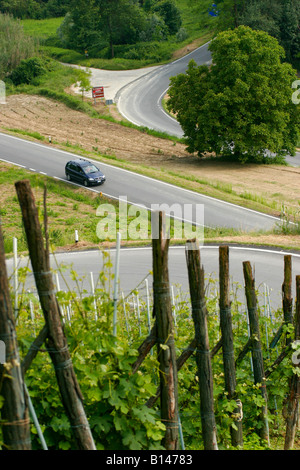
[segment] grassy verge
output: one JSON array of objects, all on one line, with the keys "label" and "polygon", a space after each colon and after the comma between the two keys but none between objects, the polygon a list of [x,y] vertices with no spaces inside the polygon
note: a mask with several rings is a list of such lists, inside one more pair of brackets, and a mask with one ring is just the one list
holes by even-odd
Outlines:
[{"label": "grassy verge", "polygon": [[[0,167],[0,214],[4,239],[5,251],[8,255],[13,249],[13,237],[18,238],[19,252],[27,252],[27,247],[25,235],[22,224],[21,212],[13,184],[19,180],[28,179],[31,184],[42,223],[44,214],[43,201],[44,188],[47,187],[47,209],[50,241],[54,250],[61,248],[83,249],[96,247],[100,244],[108,245],[116,240],[112,237],[100,237],[96,226],[102,221],[101,227],[106,226],[106,220],[109,215],[116,215],[115,235],[119,228],[119,210],[118,201],[106,197],[99,193],[89,191],[84,188],[38,174],[1,162]],[[127,233],[123,238],[122,245],[142,245],[149,244],[151,239],[151,221],[149,212],[146,224],[148,228],[145,238],[139,235],[138,239],[127,237]],[[139,214],[139,208],[136,215],[128,215],[127,222],[129,226],[133,222],[138,220]],[[104,203],[106,211],[102,216],[97,215],[97,209]],[[79,243],[75,243],[75,229],[79,234]],[[174,233],[174,225],[171,221],[171,238]]]}]

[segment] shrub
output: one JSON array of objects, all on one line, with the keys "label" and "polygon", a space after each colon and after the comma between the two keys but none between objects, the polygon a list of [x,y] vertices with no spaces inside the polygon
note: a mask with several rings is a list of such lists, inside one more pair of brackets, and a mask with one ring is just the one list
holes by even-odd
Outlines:
[{"label": "shrub", "polygon": [[25,36],[22,26],[19,21],[15,20],[10,16],[6,14],[4,15],[0,13],[0,42],[1,46],[0,63],[0,79],[4,78],[12,72],[17,67],[18,67],[21,61],[35,55],[37,50],[37,45],[33,38]]},{"label": "shrub", "polygon": [[15,86],[19,85],[24,83],[27,84],[31,83],[34,79],[46,73],[48,69],[47,65],[48,61],[39,57],[32,57],[21,61],[20,65],[12,72],[9,78],[10,78]]}]

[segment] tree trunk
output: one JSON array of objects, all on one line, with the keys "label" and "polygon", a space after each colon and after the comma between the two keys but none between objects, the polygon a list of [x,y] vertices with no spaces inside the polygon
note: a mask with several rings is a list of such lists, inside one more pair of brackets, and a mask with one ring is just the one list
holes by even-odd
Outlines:
[{"label": "tree trunk", "polygon": [[31,450],[30,429],[30,423],[28,406],[24,380],[21,367],[16,335],[15,322],[11,301],[6,266],[3,237],[2,231],[0,222],[0,339],[5,345],[5,363],[0,366],[0,394],[4,399],[4,403],[1,411],[1,415],[4,449],[9,450]]},{"label": "tree trunk", "polygon": [[152,238],[153,258],[153,291],[154,299],[153,314],[156,318],[158,359],[160,367],[160,387],[161,409],[161,418],[166,427],[166,432],[163,444],[166,450],[175,450],[179,449],[178,430],[178,388],[177,373],[176,354],[174,340],[174,327],[172,313],[172,307],[169,280],[168,263],[168,255],[169,239],[165,239],[165,214],[161,212],[152,214],[153,228]]},{"label": "tree trunk", "polygon": [[67,340],[64,333],[59,306],[56,297],[50,266],[49,253],[47,248],[48,242],[46,229],[46,250],[44,246],[44,241],[33,194],[31,190],[29,181],[18,181],[15,185],[21,209],[30,257],[36,285],[38,291],[48,333],[46,342],[47,348],[53,364],[63,403],[66,413],[69,419],[78,448],[82,450],[95,450],[95,445],[90,430],[83,406],[83,399],[73,367],[68,347]]},{"label": "tree trunk", "polygon": [[218,450],[216,432],[213,398],[213,380],[211,364],[211,359],[209,347],[207,320],[207,313],[205,299],[204,272],[200,264],[200,254],[199,245],[196,240],[189,240],[186,244],[186,254],[190,292],[192,308],[192,315],[195,329],[196,349],[196,358],[199,382],[200,400],[200,410],[202,426],[202,433],[205,450]]}]

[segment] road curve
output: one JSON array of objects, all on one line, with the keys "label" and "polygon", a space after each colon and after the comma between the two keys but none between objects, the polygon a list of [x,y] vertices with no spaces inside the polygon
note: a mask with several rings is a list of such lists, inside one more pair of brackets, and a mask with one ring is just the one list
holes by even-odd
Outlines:
[{"label": "road curve", "polygon": [[[255,276],[256,286],[259,292],[260,304],[265,302],[264,296],[265,290],[270,292],[270,303],[273,308],[281,307],[281,286],[283,281],[285,252],[277,250],[265,250],[257,248],[239,247],[230,247],[229,250],[231,287],[237,292],[239,300],[244,303],[245,299],[243,289],[243,272],[242,261],[251,261]],[[149,288],[152,289],[152,276],[150,272],[152,268],[152,247],[142,248],[122,248],[120,256],[120,289],[126,296],[140,284],[139,290],[141,298],[145,293],[144,278],[148,276]],[[72,267],[81,279],[81,289],[91,293],[91,282],[90,273],[93,273],[94,283],[96,287],[99,274],[103,267],[103,259],[100,251],[93,251],[60,253],[51,257],[51,267],[56,271],[60,265]],[[169,265],[170,281],[173,286],[175,294],[180,291],[183,299],[188,292],[188,279],[184,247],[171,247],[169,251]],[[201,258],[201,263],[204,267],[207,284],[209,278],[217,281],[219,272],[218,260],[219,246],[204,246],[200,248]],[[68,269],[63,269],[63,276],[59,274],[59,284],[61,290],[76,289],[76,284],[72,280]],[[300,254],[292,254],[293,280],[300,272]],[[33,274],[28,276],[26,288],[34,292],[35,288]],[[9,259],[7,263],[8,272],[10,276],[13,271],[13,260]],[[110,254],[113,265],[115,260],[115,249],[111,249]],[[28,262],[27,258],[22,258],[19,266],[24,266]],[[295,282],[293,282],[293,295],[295,299]],[[211,286],[214,292],[218,284]]]},{"label": "road curve", "polygon": [[[170,85],[170,77],[175,76],[186,71],[189,63],[192,59],[199,65],[211,63],[211,54],[208,48],[209,42],[183,57],[175,61],[163,66],[155,68],[148,73],[144,73],[140,76],[128,84],[124,85],[116,94],[115,99],[120,113],[129,121],[139,126],[145,126],[151,129],[164,132],[179,137],[183,137],[183,132],[180,124],[163,109],[162,103],[162,99],[165,95]],[[300,166],[300,152],[297,152],[295,157],[286,156],[286,160],[289,165],[297,167]]]},{"label": "road curve", "polygon": [[149,73],[142,76],[120,89],[115,98],[120,113],[128,120],[140,126],[145,126],[151,129],[162,131],[175,136],[182,137],[183,133],[180,124],[165,112],[161,104],[161,100],[170,86],[170,77],[186,71],[188,64],[191,59],[195,60],[197,64],[211,63],[211,55],[208,49],[208,43],[207,43],[189,54],[175,61],[157,68]]}]

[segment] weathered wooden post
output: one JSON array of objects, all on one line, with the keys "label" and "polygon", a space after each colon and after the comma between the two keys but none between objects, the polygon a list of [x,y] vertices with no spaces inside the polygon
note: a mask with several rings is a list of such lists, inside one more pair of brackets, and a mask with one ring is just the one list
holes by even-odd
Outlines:
[{"label": "weathered wooden post", "polygon": [[[278,342],[282,335],[284,331],[284,326],[287,326],[293,322],[293,309],[292,286],[292,260],[291,255],[284,255],[284,278],[282,286],[282,304],[283,310],[284,320],[274,336],[270,344],[270,348],[274,348]],[[287,335],[286,338],[286,344],[287,346],[292,342],[291,337]]]},{"label": "weathered wooden post", "polygon": [[[285,325],[291,324],[293,321],[293,309],[292,286],[292,259],[291,255],[284,255],[284,281],[282,285],[282,295],[283,293],[282,299],[283,307],[284,321]],[[288,336],[286,339],[286,344],[289,344],[292,340]]]},{"label": "weathered wooden post", "polygon": [[47,232],[45,226],[46,236],[46,248],[44,245],[44,240],[33,193],[32,193],[29,181],[25,180],[16,183],[15,185],[21,209],[24,226],[26,234],[28,247],[36,285],[38,291],[47,329],[47,336],[46,345],[53,364],[64,407],[70,422],[71,426],[78,448],[82,450],[96,450],[95,446],[88,422],[85,413],[83,405],[83,399],[77,379],[74,370],[62,324],[60,309],[56,298],[54,284],[50,267]]},{"label": "weathered wooden post", "polygon": [[211,356],[209,347],[209,343],[207,321],[207,314],[205,298],[204,271],[200,263],[200,255],[199,244],[196,239],[186,241],[186,256],[188,272],[189,285],[192,308],[192,315],[195,329],[196,351],[196,358],[199,382],[200,400],[200,410],[202,426],[202,432],[205,450],[218,450],[213,398],[213,380],[211,364]]},{"label": "weathered wooden post", "polygon": [[5,359],[4,364],[0,364],[0,394],[4,399],[4,403],[1,411],[3,440],[4,444],[3,447],[7,450],[29,450],[31,449],[29,412],[25,387],[20,361],[15,328],[15,320],[11,301],[5,261],[5,255],[3,237],[0,223],[0,340],[5,344]]},{"label": "weathered wooden post", "polygon": [[[229,400],[237,399],[236,392],[236,377],[234,353],[233,335],[232,324],[231,308],[229,278],[229,250],[228,246],[219,246],[219,274],[220,296],[219,304],[220,312],[220,324],[222,335],[222,344],[225,384],[226,391],[227,391]],[[240,407],[237,407],[234,411],[234,416],[236,416],[234,424],[236,426],[231,426],[231,442],[234,447],[242,447],[243,443],[242,424],[242,415]],[[240,400],[236,402],[241,406]]]},{"label": "weathered wooden post", "polygon": [[[299,370],[298,373],[294,373],[290,381],[290,391],[287,403],[286,430],[284,450],[289,450],[294,447],[294,443],[297,426],[299,410],[300,387],[300,383]],[[299,347],[300,341],[300,278],[299,274],[296,278],[296,300],[295,329],[295,339]],[[291,360],[294,361],[293,366],[299,368],[299,357],[295,358],[294,359],[294,355]]]},{"label": "weathered wooden post", "polygon": [[249,261],[245,261],[243,264],[243,268],[245,283],[245,292],[246,296],[249,320],[251,340],[251,346],[253,365],[254,378],[255,384],[260,384],[261,393],[265,403],[262,407],[262,423],[263,423],[260,434],[262,439],[266,440],[269,445],[269,431],[267,413],[268,413],[267,402],[268,402],[265,376],[262,350],[260,336],[259,322],[257,310],[257,303],[255,287],[255,280],[252,274],[252,269]]},{"label": "weathered wooden post", "polygon": [[161,212],[154,212],[152,215],[152,238],[153,260],[153,294],[154,298],[153,315],[156,319],[157,344],[160,379],[160,389],[161,419],[166,427],[166,432],[163,444],[166,450],[175,450],[179,449],[178,431],[178,386],[176,356],[174,340],[174,329],[168,267],[168,256],[169,240],[166,236],[165,231],[165,214]]}]

